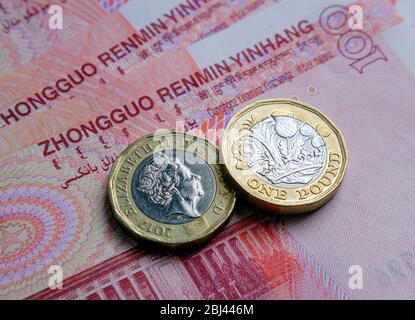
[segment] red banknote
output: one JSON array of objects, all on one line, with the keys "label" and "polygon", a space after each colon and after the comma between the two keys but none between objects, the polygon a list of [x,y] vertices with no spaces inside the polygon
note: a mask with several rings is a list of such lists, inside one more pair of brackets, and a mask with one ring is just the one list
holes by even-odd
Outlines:
[{"label": "red banknote", "polygon": [[[140,57],[133,41],[136,31],[127,20],[118,20],[117,16],[108,17],[106,21],[116,21],[109,30],[98,23],[75,43],[65,44],[36,60],[34,66],[0,79],[0,85],[8,90],[2,95],[1,162],[1,216],[0,220],[2,245],[0,293],[3,298],[110,299],[191,298],[215,299],[238,298],[323,298],[330,299],[411,297],[413,224],[411,220],[413,183],[409,179],[413,170],[408,166],[401,170],[411,157],[415,96],[413,92],[414,74],[405,48],[391,41],[391,34],[407,22],[396,1],[382,0],[353,2],[327,0],[305,5],[295,1],[281,1],[249,16],[225,30],[198,41],[186,33],[187,40],[175,50],[166,50],[149,58]],[[112,217],[106,198],[106,183],[109,168],[117,155],[133,140],[160,127],[173,128],[180,126],[218,142],[220,133],[233,113],[254,100],[269,97],[288,97],[301,99],[317,106],[336,122],[345,135],[351,158],[349,171],[339,195],[314,215],[279,222],[241,204],[228,228],[204,248],[188,254],[175,255],[136,245],[120,230]],[[363,29],[355,30],[346,22],[340,31],[330,23],[331,14],[346,15],[352,5],[358,5],[364,12]],[[349,268],[356,264],[364,270],[365,290],[353,290],[349,285]],[[47,289],[50,280],[49,267],[58,265],[62,268],[65,278],[62,291]],[[407,37],[412,35],[410,28],[403,28]],[[24,89],[16,90],[19,82]],[[74,86],[75,76],[80,83]]]}]

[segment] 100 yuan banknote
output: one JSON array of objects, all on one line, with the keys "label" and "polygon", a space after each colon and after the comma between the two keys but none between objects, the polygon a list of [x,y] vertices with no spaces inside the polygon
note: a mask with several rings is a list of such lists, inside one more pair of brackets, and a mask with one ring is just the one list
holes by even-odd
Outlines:
[{"label": "100 yuan banknote", "polygon": [[[356,138],[357,134],[371,127],[355,125],[354,114],[359,113],[358,121],[367,121],[377,129],[378,139],[388,138],[383,129],[375,125],[391,123],[371,120],[383,119],[392,104],[384,83],[379,82],[387,70],[387,79],[400,88],[404,100],[412,102],[414,98],[409,89],[415,80],[382,36],[382,32],[402,22],[390,1],[366,1],[358,4],[365,10],[368,23],[360,37],[369,37],[373,42],[358,41],[348,48],[354,54],[354,46],[364,43],[372,44],[370,53],[363,57],[345,57],[338,45],[340,36],[326,32],[324,21],[319,20],[332,2],[318,8],[313,6],[308,16],[307,11],[294,22],[282,27],[273,25],[278,10],[273,11],[272,19],[265,12],[224,31],[224,38],[212,37],[187,50],[183,50],[167,60],[165,66],[160,59],[160,70],[167,70],[166,65],[178,66],[168,75],[177,80],[165,79],[165,83],[150,87],[146,95],[155,97],[158,104],[174,112],[173,116],[180,118],[192,117],[192,121],[201,124],[208,115],[213,118],[207,123],[221,126],[228,116],[219,115],[220,123],[214,117],[222,112],[230,113],[254,99],[270,96],[290,96],[313,102],[333,118],[346,133],[346,139],[352,151],[361,149],[361,137]],[[115,155],[131,141],[149,129],[141,117],[124,118],[126,111],[112,111],[112,100],[102,105],[108,112],[100,115],[88,110],[88,105],[65,105],[68,109],[73,107],[81,118],[86,111],[86,117],[73,122],[69,128],[54,121],[53,113],[46,112],[33,116],[38,118],[24,123],[26,127],[36,133],[35,127],[30,128],[31,122],[37,123],[40,134],[34,138],[13,136],[18,144],[24,144],[25,138],[31,141],[32,145],[7,157],[1,164],[2,176],[9,177],[1,183],[5,196],[2,222],[9,235],[18,230],[20,242],[11,242],[5,251],[3,293],[7,296],[25,296],[47,286],[46,268],[54,263],[64,266],[68,276],[89,268],[108,258],[113,257],[98,267],[110,266],[115,267],[120,260],[125,260],[125,256],[116,256],[129,248],[132,244],[125,240],[113,224],[106,206],[104,189],[107,171]],[[235,265],[239,258],[227,260],[227,256],[238,257],[239,241],[236,247],[226,246],[227,254],[216,254],[224,245],[207,252],[207,257],[196,255],[190,265],[173,257],[165,265],[180,271],[181,279],[190,279],[189,286],[179,291],[194,293],[223,291],[223,282],[209,281],[218,272],[230,274],[217,265],[225,262],[226,267]],[[164,287],[156,288],[155,282],[166,273],[159,273],[165,259],[161,258],[158,269],[149,264],[141,270],[131,269],[128,263],[120,265],[120,271],[133,270],[129,278],[113,278],[104,272],[105,281],[100,282],[97,276],[92,287],[86,288],[76,280],[87,277],[87,272],[76,278],[71,278],[72,283],[78,283],[72,292],[69,288],[64,292],[66,296],[82,296],[80,291],[87,292],[93,297],[109,297],[124,296],[118,289],[130,287],[137,291],[137,285],[129,280],[144,273],[144,283],[159,293]],[[322,268],[318,261],[330,258],[318,251],[317,261],[308,254],[312,272],[320,272],[323,288],[331,292],[342,292],[342,296],[356,296],[341,276],[344,261],[331,269]],[[331,212],[326,212],[323,218],[333,217],[333,211],[348,208],[342,204],[344,198],[353,199],[368,213],[372,212],[355,195],[353,184],[357,181],[370,181],[370,177],[366,176],[367,162],[352,161],[351,168],[361,179],[345,180],[345,195],[332,201]],[[233,53],[216,50],[213,59],[221,58],[213,69],[203,63],[210,62],[208,48],[218,48],[235,38],[234,32],[240,32],[241,28],[248,30],[261,26],[260,21],[265,25],[260,34],[253,32],[239,48],[235,45]],[[271,273],[260,273],[270,295],[277,291],[291,293],[284,297],[294,297],[293,282],[280,280],[286,275],[281,269]],[[40,246],[28,246],[31,235],[46,236],[41,226],[57,219],[52,217],[73,217],[69,220],[60,219],[60,227],[47,229],[51,233],[46,237],[54,239],[47,248]],[[191,90],[192,94],[182,94],[185,82],[190,87],[191,74],[196,81],[197,74],[207,77],[201,70],[219,74],[219,69],[224,73]],[[355,85],[358,80],[379,85],[384,90],[373,95],[374,89],[360,85],[362,101],[346,100],[356,91]],[[133,81],[141,75],[134,70],[124,78],[129,85],[125,90],[140,91],[140,86]],[[259,260],[253,259],[248,248],[255,241],[242,244],[244,256],[256,268],[262,265]],[[34,224],[39,219],[34,212],[40,207],[52,219]],[[41,194],[50,194],[50,190],[55,190],[58,202],[54,204],[42,198]],[[33,215],[24,219],[26,213],[19,210],[32,199]],[[46,157],[44,147],[37,138],[45,139],[54,152]],[[408,112],[408,122],[412,111],[405,105],[399,104],[400,109],[394,112]],[[401,165],[399,159],[388,166],[391,173]],[[230,109],[228,102],[236,97],[242,101]],[[73,228],[62,235],[52,232],[65,227]],[[264,261],[262,270],[273,269],[274,264]],[[39,259],[41,252],[50,252],[48,261]],[[395,143],[394,147],[405,158],[405,149]],[[60,214],[65,206],[61,203],[66,203],[73,213]],[[336,7],[339,17],[348,7]],[[271,241],[278,252],[278,241],[271,237]],[[263,89],[272,88],[261,93],[257,83],[263,84]],[[290,41],[285,30],[291,31],[291,37],[298,41]],[[316,297],[321,293],[317,288],[311,287]],[[205,271],[206,277],[195,276],[201,270]],[[261,55],[259,48],[268,48],[268,52]],[[226,65],[226,60],[233,56],[233,64]],[[372,287],[362,293],[373,295]],[[294,252],[288,261],[300,253],[301,249]],[[343,99],[327,99],[330,94]],[[348,211],[342,215],[352,216],[355,212]],[[167,285],[174,288],[174,282],[167,280]],[[402,296],[405,292],[397,290],[394,294]],[[355,213],[365,218],[365,211]],[[306,292],[309,287],[305,286],[298,291]],[[368,188],[367,200],[373,195]],[[278,4],[278,9],[291,10]],[[236,79],[228,78],[227,70]],[[40,186],[47,189],[44,193],[40,192]],[[205,109],[195,107],[195,101]],[[369,161],[371,156],[361,152]],[[329,293],[327,297],[341,297]],[[399,190],[387,189],[392,194]],[[246,49],[244,57],[243,48],[251,48],[251,52]],[[295,230],[289,221],[289,230]],[[125,92],[126,97],[131,97],[129,92]],[[70,224],[68,220],[80,222]],[[268,41],[271,36],[276,42]],[[124,105],[121,99],[117,105]],[[247,225],[239,225],[246,230]],[[305,242],[306,249],[311,244]],[[346,259],[346,264],[354,261]],[[14,261],[15,254],[20,256]],[[247,64],[241,63],[246,58]],[[97,121],[102,122],[99,128]],[[37,230],[31,233],[26,230]],[[333,83],[341,83],[333,87]],[[88,120],[87,116],[94,116]],[[207,258],[213,254],[214,258]],[[288,289],[283,291],[285,285]]]},{"label": "100 yuan banknote", "polygon": [[[51,158],[45,162],[42,153],[38,159],[36,152],[29,156],[30,147],[8,157],[2,164],[2,175],[9,177],[4,184],[2,204],[2,238],[4,238],[3,261],[2,293],[7,297],[20,297],[29,295],[47,286],[49,281],[46,273],[50,266],[61,265],[67,277],[95,265],[109,257],[113,257],[131,247],[131,243],[116,229],[106,206],[105,195],[106,173],[115,157],[129,142],[145,132],[153,130],[156,126],[151,126],[151,121],[144,121],[141,117],[130,127],[123,127],[107,135],[94,136],[87,142],[65,151],[65,155]],[[123,89],[115,83],[107,89],[112,93],[111,99],[105,100],[106,96],[95,101],[96,105],[76,105],[76,100],[67,102],[66,108],[60,109],[66,111],[61,119],[66,121],[76,117],[70,117],[65,119],[65,115],[72,115],[78,106],[83,110],[82,114],[99,116],[96,112],[109,110],[113,122],[108,122],[109,118],[101,117],[99,127],[113,128],[112,123],[124,122],[122,114],[111,109],[111,104],[119,97],[117,104],[122,105],[124,97],[132,98],[141,89],[130,85]],[[48,133],[48,124],[56,124],[59,130],[65,127],[53,116],[58,116],[59,110],[54,113],[53,108],[50,112],[36,115],[46,117],[28,121],[21,126],[27,131],[31,122],[46,125],[43,129],[39,127],[32,133]],[[20,214],[15,215],[16,210],[26,212],[24,204],[16,202],[15,196],[22,200],[23,194],[15,193],[15,186],[24,193],[33,191],[37,194],[33,199],[30,195],[24,201],[28,206],[32,205],[32,221],[27,215],[24,223]],[[271,283],[277,283],[271,275],[263,276],[261,285],[263,294],[275,291]],[[21,157],[25,153],[30,160],[26,165],[19,161],[19,173],[9,166],[12,157]],[[54,204],[42,197],[52,193],[60,199]],[[320,295],[317,289],[302,292],[303,296]],[[53,239],[52,242],[33,242],[32,235],[37,235],[37,239]],[[246,261],[250,261],[246,254],[254,249],[247,247],[241,251]],[[141,75],[138,72],[127,76],[134,80]],[[277,274],[281,279],[290,278],[289,274]],[[318,289],[318,281],[311,276],[310,280]],[[327,296],[336,296],[333,291],[328,290]],[[44,164],[34,166],[32,160]],[[30,181],[35,182],[34,186],[24,184]],[[257,247],[250,240],[246,245]],[[19,143],[19,137],[13,137],[14,142]],[[47,232],[42,226],[51,225]],[[281,280],[282,292],[286,281]],[[292,263],[294,256],[287,260],[288,264]],[[164,63],[172,63],[170,56]],[[177,71],[171,72],[171,77],[176,76]],[[40,184],[44,186],[43,193],[39,188]],[[88,184],[80,187],[77,182]],[[27,141],[28,134],[20,142]],[[183,74],[189,70],[179,69]],[[64,195],[65,190],[72,196]],[[66,207],[69,212],[61,212]],[[247,268],[253,265],[242,264]],[[30,172],[29,167],[37,169]],[[57,189],[56,183],[61,180]],[[301,282],[292,282],[296,285]],[[80,192],[74,192],[74,188]],[[296,260],[298,265],[302,264]],[[169,82],[169,78],[164,79]]]}]

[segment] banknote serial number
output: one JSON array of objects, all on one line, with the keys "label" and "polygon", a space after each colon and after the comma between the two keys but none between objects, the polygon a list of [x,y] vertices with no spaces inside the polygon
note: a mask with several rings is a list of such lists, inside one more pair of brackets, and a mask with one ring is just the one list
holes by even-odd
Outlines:
[{"label": "banknote serial number", "polygon": [[184,316],[190,318],[193,316],[197,317],[202,315],[209,316],[215,316],[220,317],[228,315],[254,315],[254,305],[246,305],[238,304],[240,305],[228,304],[206,304],[202,307],[196,306],[173,306],[167,303],[167,306],[162,306],[160,312],[161,315],[179,315]]}]

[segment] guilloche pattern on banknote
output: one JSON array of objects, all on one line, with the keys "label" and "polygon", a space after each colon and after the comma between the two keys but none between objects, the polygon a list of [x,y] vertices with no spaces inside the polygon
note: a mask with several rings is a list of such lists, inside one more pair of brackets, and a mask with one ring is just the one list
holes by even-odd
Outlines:
[{"label": "guilloche pattern on banknote", "polygon": [[[124,299],[136,300],[141,299],[348,299],[346,292],[336,282],[299,244],[295,242],[283,226],[277,220],[265,220],[258,215],[251,216],[240,220],[232,225],[211,244],[195,253],[189,253],[176,256],[160,253],[154,253],[155,250],[135,248],[103,262],[68,279],[64,282],[62,290],[44,290],[28,298],[30,299],[83,299],[94,300],[107,299],[111,300]],[[242,208],[237,208],[239,215]]]}]

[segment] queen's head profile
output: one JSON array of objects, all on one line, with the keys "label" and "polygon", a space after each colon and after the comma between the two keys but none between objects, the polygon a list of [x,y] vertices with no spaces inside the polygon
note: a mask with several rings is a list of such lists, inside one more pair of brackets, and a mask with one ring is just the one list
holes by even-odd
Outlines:
[{"label": "queen's head profile", "polygon": [[149,201],[154,204],[161,207],[168,217],[174,218],[174,216],[183,215],[194,218],[201,216],[201,214],[198,210],[197,206],[200,200],[204,195],[204,191],[199,176],[194,173],[178,159],[173,160],[163,153],[153,155],[153,159],[146,165],[140,173],[138,178],[137,187],[138,191],[144,193]]}]

